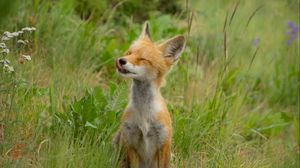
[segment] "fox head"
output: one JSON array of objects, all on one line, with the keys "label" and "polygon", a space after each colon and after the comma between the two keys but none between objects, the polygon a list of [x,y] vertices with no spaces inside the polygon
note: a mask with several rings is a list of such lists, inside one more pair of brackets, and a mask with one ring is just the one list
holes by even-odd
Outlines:
[{"label": "fox head", "polygon": [[138,80],[144,80],[157,82],[160,85],[163,81],[165,76],[171,68],[178,60],[180,57],[185,45],[185,40],[184,36],[180,35],[174,37],[169,39],[162,43],[156,44],[152,41],[149,29],[149,23],[145,22],[143,29],[139,37],[130,47],[127,52],[125,52],[124,56],[116,59],[116,68],[120,75]]}]

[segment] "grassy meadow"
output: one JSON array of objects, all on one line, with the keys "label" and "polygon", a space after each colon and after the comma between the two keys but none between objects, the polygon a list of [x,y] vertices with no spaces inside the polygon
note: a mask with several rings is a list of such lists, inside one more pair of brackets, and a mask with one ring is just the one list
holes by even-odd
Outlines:
[{"label": "grassy meadow", "polygon": [[84,168],[89,167],[117,167],[121,159],[122,151],[115,149],[111,142],[115,132],[120,124],[120,118],[128,99],[130,81],[119,76],[115,70],[114,61],[123,54],[140,33],[143,22],[149,20],[153,39],[160,41],[182,33],[187,37],[186,48],[179,62],[168,75],[166,86],[162,88],[162,92],[167,101],[172,118],[174,130],[171,167],[186,168],[217,167],[232,168],[296,168],[300,166],[299,156],[300,152],[299,113],[300,76],[299,63],[299,2],[295,0],[229,0],[225,1],[217,0],[161,0],[151,0],[142,2],[137,0],[25,0],[20,1],[0,0],[0,44],[0,76],[0,167],[49,167],[53,168],[68,167]]}]

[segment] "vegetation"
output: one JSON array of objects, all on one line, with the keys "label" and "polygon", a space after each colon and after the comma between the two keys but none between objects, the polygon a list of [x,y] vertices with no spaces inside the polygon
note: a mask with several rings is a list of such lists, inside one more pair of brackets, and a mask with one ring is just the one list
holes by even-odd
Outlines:
[{"label": "vegetation", "polygon": [[[136,0],[95,0],[19,1],[1,0],[0,5],[0,31],[1,35],[0,74],[0,167],[117,167],[121,158],[119,150],[114,148],[111,142],[114,134],[120,123],[120,116],[127,103],[129,80],[119,77],[115,70],[114,60],[123,54],[132,42],[137,38],[144,20],[149,19],[154,40],[159,40],[168,38],[178,34],[185,34],[188,39],[185,51],[181,59],[169,75],[166,86],[161,90],[167,100],[173,121],[174,133],[173,142],[172,167],[256,167],[299,167],[299,147],[300,143],[299,124],[299,89],[300,85],[299,54],[299,11],[297,1],[283,1],[279,0],[267,1],[254,0],[250,1],[240,0],[217,1],[195,0],[188,1],[152,0],[142,3]],[[7,40],[2,38],[8,36],[4,31],[17,32],[25,27],[33,29],[25,35],[14,36]],[[18,40],[28,40],[23,48]],[[11,52],[2,52],[7,47]]]}]

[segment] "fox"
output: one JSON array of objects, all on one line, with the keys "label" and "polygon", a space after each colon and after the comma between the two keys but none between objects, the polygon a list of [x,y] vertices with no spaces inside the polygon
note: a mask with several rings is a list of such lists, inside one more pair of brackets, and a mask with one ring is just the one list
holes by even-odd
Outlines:
[{"label": "fox", "polygon": [[165,84],[165,78],[170,70],[178,61],[185,47],[185,36],[179,35],[157,44],[151,40],[149,21],[145,21],[142,30],[137,40],[133,42],[127,51],[123,56],[116,59],[115,64],[117,72],[123,77],[132,79],[131,89],[128,104],[123,113],[121,120],[121,124],[115,136],[113,141],[116,146],[121,146],[124,150],[124,155],[120,165],[121,168],[170,168],[171,151],[172,135],[173,134],[171,117],[167,107],[166,102],[161,94],[160,89]]}]

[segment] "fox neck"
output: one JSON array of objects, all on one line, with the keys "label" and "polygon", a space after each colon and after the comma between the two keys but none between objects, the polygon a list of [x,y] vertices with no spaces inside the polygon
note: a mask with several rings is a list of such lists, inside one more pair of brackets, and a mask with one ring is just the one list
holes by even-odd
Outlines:
[{"label": "fox neck", "polygon": [[150,119],[152,114],[161,110],[162,106],[162,101],[163,99],[161,95],[159,86],[154,82],[145,80],[142,81],[134,79],[133,80],[131,91],[131,94],[130,103],[137,112],[139,116],[146,120]]}]

